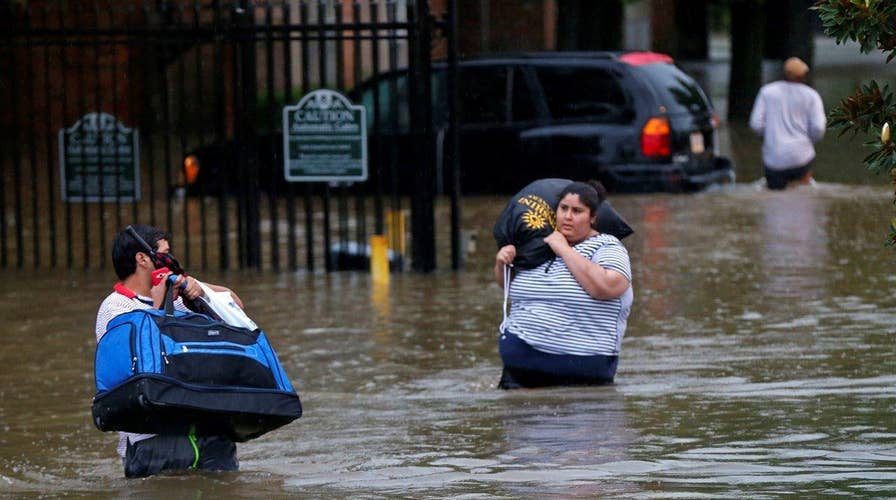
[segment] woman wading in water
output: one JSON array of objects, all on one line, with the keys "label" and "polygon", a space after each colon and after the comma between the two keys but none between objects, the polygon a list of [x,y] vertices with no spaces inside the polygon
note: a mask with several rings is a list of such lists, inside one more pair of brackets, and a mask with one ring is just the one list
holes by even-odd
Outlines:
[{"label": "woman wading in water", "polygon": [[[544,239],[556,256],[536,267],[513,272],[509,283],[510,313],[503,326],[498,347],[504,366],[500,387],[505,389],[559,385],[593,385],[613,382],[618,362],[618,357],[633,299],[630,262],[627,251],[617,237],[595,230],[598,207],[605,197],[602,185],[573,182],[562,191],[556,211],[556,230]],[[497,251],[494,269],[495,279],[501,286],[505,286],[505,266],[510,266],[516,256],[516,247],[507,244]]]}]

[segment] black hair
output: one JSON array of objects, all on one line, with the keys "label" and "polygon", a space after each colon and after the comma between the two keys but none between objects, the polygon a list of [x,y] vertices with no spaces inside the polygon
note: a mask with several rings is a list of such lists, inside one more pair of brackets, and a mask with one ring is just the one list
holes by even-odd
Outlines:
[{"label": "black hair", "polygon": [[[118,232],[112,244],[112,261],[116,274],[120,280],[124,280],[136,271],[136,263],[135,258],[138,252],[149,253],[143,242],[148,243],[155,252],[158,248],[158,241],[162,239],[171,241],[170,233],[148,225],[134,224]],[[143,241],[138,240],[131,232],[132,229]]]},{"label": "black hair", "polygon": [[601,182],[594,180],[590,180],[587,182],[573,182],[568,185],[560,192],[559,199],[562,200],[566,195],[571,194],[578,195],[581,202],[589,208],[590,216],[596,216],[599,206],[606,198],[607,191]]}]

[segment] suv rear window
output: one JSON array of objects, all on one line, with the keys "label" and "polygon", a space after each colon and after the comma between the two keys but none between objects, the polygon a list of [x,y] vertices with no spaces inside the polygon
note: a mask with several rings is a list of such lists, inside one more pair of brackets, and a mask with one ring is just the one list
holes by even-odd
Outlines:
[{"label": "suv rear window", "polygon": [[624,123],[630,120],[632,116],[630,101],[621,85],[617,74],[602,68],[588,67],[553,66],[535,66],[535,73],[543,89],[549,111],[554,119],[585,119],[615,123]]},{"label": "suv rear window", "polygon": [[695,81],[672,64],[659,63],[634,66],[632,70],[646,78],[657,93],[660,100],[659,104],[666,107],[669,113],[684,113],[709,112],[709,103],[703,92]]}]

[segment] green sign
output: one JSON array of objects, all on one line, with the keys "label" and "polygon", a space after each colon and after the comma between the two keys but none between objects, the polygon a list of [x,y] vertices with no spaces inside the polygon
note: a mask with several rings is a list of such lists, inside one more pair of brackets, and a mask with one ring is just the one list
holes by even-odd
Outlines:
[{"label": "green sign", "polygon": [[284,176],[287,181],[298,182],[333,181],[363,181],[367,179],[367,148],[365,107],[352,104],[344,95],[331,90],[316,90],[304,96],[296,105],[283,107]]},{"label": "green sign", "polygon": [[59,130],[59,144],[61,192],[63,201],[79,202],[120,201],[125,202],[138,201],[140,196],[138,135],[136,131],[125,126],[113,116],[105,113],[90,113],[85,115],[72,126]]}]

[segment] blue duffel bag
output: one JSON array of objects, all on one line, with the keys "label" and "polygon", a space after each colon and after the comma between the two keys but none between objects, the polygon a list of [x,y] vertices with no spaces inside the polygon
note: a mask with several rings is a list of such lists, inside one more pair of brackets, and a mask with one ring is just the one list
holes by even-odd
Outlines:
[{"label": "blue duffel bag", "polygon": [[95,361],[95,379],[97,390],[92,406],[93,421],[100,431],[121,431],[141,433],[185,433],[192,427],[197,434],[226,436],[237,442],[250,440],[289,423],[302,415],[302,408],[299,398],[262,330],[230,326],[199,313],[176,311],[169,293],[164,310],[154,309],[134,310],[117,316],[110,321],[106,332],[97,345]]}]

